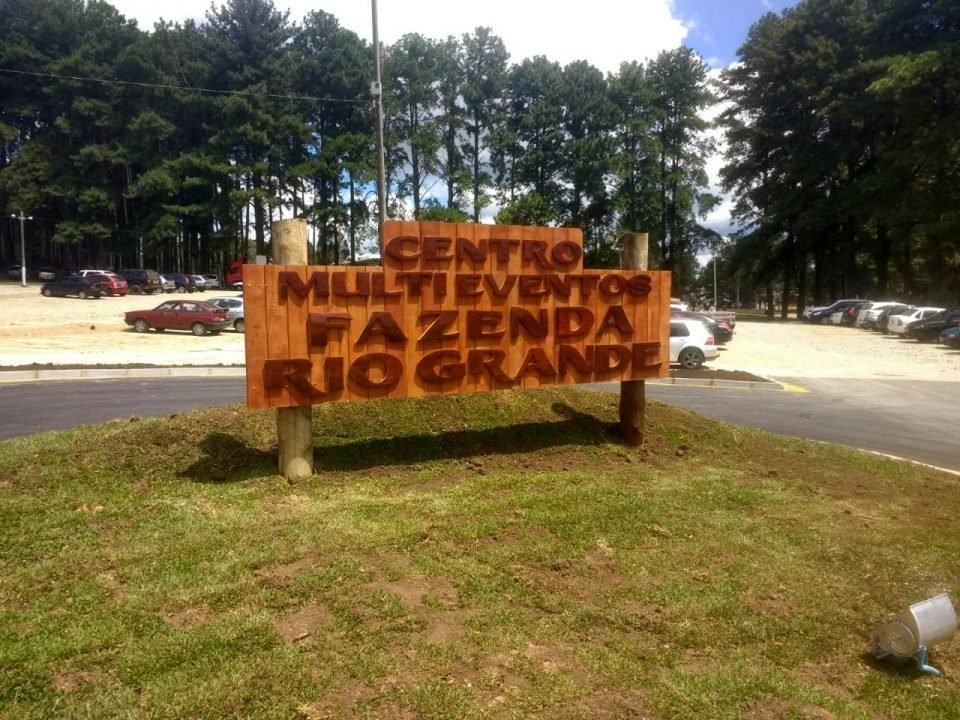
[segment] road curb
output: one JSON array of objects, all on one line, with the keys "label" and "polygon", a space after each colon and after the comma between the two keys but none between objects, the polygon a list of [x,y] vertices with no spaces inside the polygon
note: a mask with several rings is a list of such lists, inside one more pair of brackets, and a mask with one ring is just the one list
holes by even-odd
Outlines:
[{"label": "road curb", "polygon": [[[17,370],[0,370],[0,384],[20,382],[93,379],[151,378],[174,377],[241,377],[246,375],[245,366],[159,366],[144,368],[93,368]],[[661,378],[646,381],[650,384],[690,387],[788,392],[808,392],[802,388],[770,379],[762,381],[743,381],[708,378]]]},{"label": "road curb", "polygon": [[801,388],[786,385],[775,380],[753,381],[742,381],[721,379],[703,378],[661,378],[647,381],[648,384],[661,385],[669,385],[685,387],[702,387],[728,389],[774,391],[781,392],[785,391],[806,392]]},{"label": "road curb", "polygon": [[159,366],[146,368],[86,368],[64,369],[14,370],[0,371],[0,383],[22,382],[52,380],[103,379],[135,378],[178,377],[222,377],[245,376],[245,366]]}]

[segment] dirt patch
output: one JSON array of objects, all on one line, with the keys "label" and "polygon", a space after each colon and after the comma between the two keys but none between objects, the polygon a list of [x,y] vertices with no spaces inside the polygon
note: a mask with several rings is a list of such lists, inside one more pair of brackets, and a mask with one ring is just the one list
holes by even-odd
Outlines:
[{"label": "dirt patch", "polygon": [[669,371],[672,378],[688,378],[710,380],[726,380],[752,382],[773,382],[768,378],[762,377],[758,375],[744,371],[739,370],[723,369],[708,367],[703,367],[693,370],[678,368],[674,368]]},{"label": "dirt patch", "polygon": [[285,587],[290,585],[298,578],[315,569],[325,567],[330,562],[315,556],[308,556],[292,562],[269,566],[255,570],[252,574],[266,585],[274,587]]},{"label": "dirt patch", "polygon": [[743,720],[835,720],[835,715],[821,708],[811,705],[802,705],[795,702],[772,698],[747,702],[742,715]]},{"label": "dirt patch", "polygon": [[384,588],[399,598],[409,612],[416,612],[423,608],[425,599],[433,598],[440,607],[455,607],[459,601],[459,593],[449,582],[443,579],[429,579],[422,577],[414,576],[403,580],[384,584]]},{"label": "dirt patch", "polygon": [[72,693],[78,691],[84,686],[93,683],[96,679],[96,675],[91,672],[79,672],[75,673],[59,673],[53,676],[51,680],[51,685],[57,692],[66,693]]},{"label": "dirt patch", "polygon": [[382,588],[399,599],[409,615],[418,621],[423,627],[420,634],[426,644],[455,643],[463,639],[465,623],[473,616],[473,612],[460,607],[460,596],[458,590],[447,580],[440,578],[427,578],[419,576],[413,576],[400,580],[381,584]]},{"label": "dirt patch", "polygon": [[653,718],[647,693],[641,690],[624,690],[599,693],[581,701],[576,705],[576,710],[571,713],[571,717],[587,717],[597,720],[609,720],[626,719],[649,720]]},{"label": "dirt patch", "polygon": [[195,608],[189,608],[173,613],[168,613],[161,615],[162,620],[169,626],[180,629],[195,627],[209,622],[214,616],[208,608],[204,607],[197,607]]},{"label": "dirt patch", "polygon": [[302,608],[295,612],[273,622],[273,629],[285,642],[296,643],[307,641],[310,637],[333,627],[334,621],[332,613],[325,607],[318,604],[312,604]]}]

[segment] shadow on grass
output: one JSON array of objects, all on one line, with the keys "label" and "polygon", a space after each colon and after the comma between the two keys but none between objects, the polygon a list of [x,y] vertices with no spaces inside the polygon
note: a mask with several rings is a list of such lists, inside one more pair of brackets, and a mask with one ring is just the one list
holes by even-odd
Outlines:
[{"label": "shadow on grass", "polygon": [[[914,660],[897,661],[892,659],[886,660],[879,660],[869,652],[863,652],[860,657],[862,663],[874,670],[892,676],[912,681],[933,677],[931,674],[920,672]],[[930,663],[933,661],[929,658],[926,662]],[[935,662],[931,663],[936,666]]]},{"label": "shadow on grass", "polygon": [[554,403],[552,409],[562,420],[520,424],[477,430],[470,429],[386,438],[372,438],[339,444],[315,447],[315,472],[327,470],[352,471],[381,466],[406,465],[433,460],[448,460],[492,454],[506,455],[530,453],[553,447],[572,445],[597,445],[618,441],[619,437],[615,427],[591,415],[580,413],[564,403]]},{"label": "shadow on grass", "polygon": [[[314,457],[316,473],[327,471],[354,471],[385,466],[405,466],[433,460],[446,460],[493,454],[507,455],[529,453],[553,447],[599,445],[619,441],[618,428],[591,415],[582,413],[563,403],[554,403],[552,409],[562,420],[520,424],[477,430],[468,429],[435,433],[424,433],[385,438],[368,438],[326,445],[332,438],[324,436],[315,439]],[[205,455],[180,472],[180,476],[198,482],[236,482],[263,475],[277,473],[277,450],[266,451],[254,448],[225,433],[212,432],[201,440],[199,446]]]},{"label": "shadow on grass", "polygon": [[277,461],[276,452],[260,450],[240,441],[234,436],[221,432],[212,432],[203,438],[198,444],[204,455],[178,474],[181,477],[198,482],[220,483],[241,481],[254,477],[276,473]]}]

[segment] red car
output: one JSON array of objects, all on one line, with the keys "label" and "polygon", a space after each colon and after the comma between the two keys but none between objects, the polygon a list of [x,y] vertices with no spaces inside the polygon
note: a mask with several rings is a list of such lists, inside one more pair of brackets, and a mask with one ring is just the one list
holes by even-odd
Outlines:
[{"label": "red car", "polygon": [[103,273],[101,274],[91,273],[84,275],[92,280],[99,283],[104,287],[106,294],[113,296],[126,296],[128,292],[128,282],[114,273]]},{"label": "red car", "polygon": [[146,332],[151,328],[161,331],[168,330],[190,330],[194,335],[202,336],[208,333],[216,334],[232,324],[227,311],[208,302],[183,300],[169,300],[151,310],[129,311],[124,314],[125,323],[131,326],[138,332]]}]

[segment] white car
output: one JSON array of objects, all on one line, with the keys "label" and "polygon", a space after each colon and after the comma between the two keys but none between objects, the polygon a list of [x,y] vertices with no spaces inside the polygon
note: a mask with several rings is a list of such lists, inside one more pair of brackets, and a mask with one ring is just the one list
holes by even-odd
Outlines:
[{"label": "white car", "polygon": [[209,299],[209,302],[228,311],[228,318],[232,321],[234,330],[240,333],[244,333],[244,306],[242,297],[220,296]]},{"label": "white car", "polygon": [[669,363],[679,365],[685,369],[697,369],[707,360],[711,360],[717,358],[719,354],[713,335],[703,322],[686,318],[670,317],[670,344]]},{"label": "white car", "polygon": [[205,278],[201,275],[196,274],[192,274],[188,276],[193,280],[194,284],[196,290],[202,292],[208,287]]},{"label": "white car", "polygon": [[214,274],[203,274],[202,276],[205,281],[205,285],[206,289],[220,289],[220,282],[218,276]]},{"label": "white car", "polygon": [[895,301],[884,301],[880,302],[875,302],[864,308],[858,313],[855,325],[856,327],[871,326],[875,323],[880,312],[885,308],[899,303]]},{"label": "white car", "polygon": [[176,291],[177,287],[175,282],[162,275],[160,277],[163,292],[168,293],[172,293]]},{"label": "white car", "polygon": [[916,321],[926,319],[942,311],[944,308],[922,307],[910,309],[904,314],[891,316],[888,321],[888,331],[899,334],[905,334],[909,325]]}]

